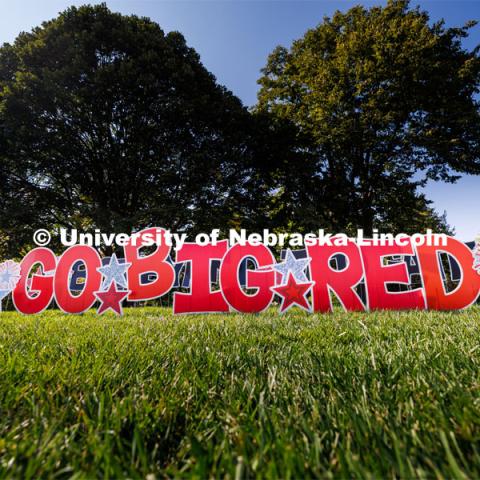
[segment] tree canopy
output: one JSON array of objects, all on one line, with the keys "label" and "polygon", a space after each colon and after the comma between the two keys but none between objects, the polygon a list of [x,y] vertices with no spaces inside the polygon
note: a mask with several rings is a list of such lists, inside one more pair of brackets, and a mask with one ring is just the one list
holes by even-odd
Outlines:
[{"label": "tree canopy", "polygon": [[127,232],[150,225],[163,225],[175,230],[186,231],[216,226],[226,227],[232,219],[248,218],[253,204],[250,198],[261,196],[262,184],[255,172],[251,150],[254,130],[251,116],[237,97],[216,83],[215,77],[203,67],[197,53],[187,46],[182,35],[176,32],[165,34],[157,24],[148,19],[111,13],[105,5],[71,8],[29,33],[21,33],[13,44],[5,44],[0,50],[0,156],[2,163],[2,223],[7,233],[3,238],[31,239],[34,224],[51,227],[55,225],[88,229],[98,228],[106,232]]},{"label": "tree canopy", "polygon": [[[417,8],[411,9],[407,0],[390,0],[386,7],[365,8],[357,6],[344,13],[338,12],[309,31],[289,48],[277,47],[269,57],[260,80],[258,111],[268,112],[278,119],[291,122],[298,129],[296,143],[301,155],[292,170],[302,170],[307,193],[296,204],[304,224],[310,225],[322,217],[335,228],[362,227],[370,231],[374,226],[394,225],[396,230],[406,222],[396,222],[399,217],[410,218],[414,228],[424,223],[434,226],[442,223],[415,188],[424,183],[426,179],[454,181],[458,172],[480,174],[480,111],[477,96],[480,83],[480,61],[477,48],[472,51],[464,49],[461,42],[475,22],[460,28],[446,28],[443,22],[431,24],[427,13]],[[291,203],[289,179],[279,190],[279,203],[285,205]]]},{"label": "tree canopy", "polygon": [[426,197],[417,190],[427,179],[453,181],[462,173],[480,174],[479,49],[468,51],[461,44],[473,23],[459,28],[446,28],[443,22],[432,24],[427,14],[404,0],[390,0],[386,7],[356,7],[325,19],[288,48],[278,47],[270,56],[261,78],[258,104],[251,112],[207,70],[179,32],[164,33],[158,24],[148,19],[112,13],[105,5],[73,7],[0,49],[0,251],[14,255],[30,245],[34,229],[64,227],[115,233],[158,225],[193,234],[213,228],[236,228],[314,231],[319,228],[348,232],[358,228],[411,232],[427,228],[448,229],[444,218],[435,213]]}]

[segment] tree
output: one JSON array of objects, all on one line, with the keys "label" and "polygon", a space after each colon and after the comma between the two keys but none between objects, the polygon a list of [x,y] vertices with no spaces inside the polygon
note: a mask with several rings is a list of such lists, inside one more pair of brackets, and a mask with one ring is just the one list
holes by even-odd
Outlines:
[{"label": "tree", "polygon": [[429,180],[455,181],[460,173],[480,174],[480,108],[475,96],[479,93],[480,77],[479,47],[470,52],[463,48],[461,42],[475,22],[469,23],[461,28],[446,28],[443,21],[430,25],[428,14],[418,9],[410,9],[408,0],[390,0],[386,7],[365,8],[358,5],[345,13],[337,12],[293,43],[290,49],[278,46],[270,56],[261,76],[257,111],[270,113],[278,119],[291,122],[297,129],[296,151],[301,153],[300,160],[289,166],[285,191],[279,186],[279,205],[293,203],[288,184],[295,171],[303,178],[302,183],[309,186],[308,194],[296,202],[297,211],[304,212],[303,224],[310,226],[321,221],[338,230],[362,227],[369,231],[374,227],[390,226],[400,229],[396,221],[399,214],[418,223],[422,218],[433,224],[442,220],[433,213],[426,199],[415,189]]},{"label": "tree", "polygon": [[0,212],[3,228],[2,238],[14,251],[30,240],[35,227],[62,226],[89,230],[98,228],[105,232],[128,232],[151,225],[161,225],[176,231],[192,231],[216,227],[227,227],[233,217],[238,224],[246,220],[267,190],[257,172],[252,146],[255,141],[253,118],[236,97],[216,82],[214,77],[202,65],[196,52],[187,46],[182,34],[175,32],[165,35],[157,24],[147,19],[113,13],[104,5],[73,7],[29,33],[21,33],[13,44],[5,44],[0,50],[0,125],[1,191]]}]

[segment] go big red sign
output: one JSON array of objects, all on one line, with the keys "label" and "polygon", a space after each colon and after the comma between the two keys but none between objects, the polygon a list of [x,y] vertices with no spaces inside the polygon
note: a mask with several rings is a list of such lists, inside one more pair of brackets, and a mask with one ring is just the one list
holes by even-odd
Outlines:
[{"label": "go big red sign", "polygon": [[[39,314],[54,302],[65,313],[79,314],[97,305],[98,314],[110,310],[120,314],[124,302],[143,302],[161,297],[173,290],[173,312],[177,314],[195,313],[262,312],[275,302],[282,313],[293,307],[312,312],[331,312],[334,295],[347,311],[423,309],[442,310],[464,309],[475,302],[480,292],[480,274],[474,267],[474,253],[463,243],[449,236],[443,246],[415,245],[409,236],[390,245],[379,246],[367,241],[360,245],[351,240],[327,245],[311,243],[306,246],[304,258],[299,258],[289,249],[283,261],[277,261],[268,246],[250,243],[230,245],[226,239],[204,245],[185,243],[176,252],[165,242],[159,242],[152,251],[142,255],[148,234],[165,230],[152,228],[136,234],[139,241],[127,243],[123,248],[123,257],[112,256],[106,264],[94,248],[86,245],[75,245],[66,249],[59,258],[50,249],[41,247],[30,251],[18,265],[10,261],[0,265],[0,291],[3,297],[11,292],[15,309],[24,314]],[[450,256],[459,267],[460,277],[453,285],[448,285],[443,270],[441,253]],[[412,285],[404,258],[416,257],[420,282]],[[84,273],[81,288],[72,290],[72,272],[79,263]],[[188,288],[178,289],[179,277],[189,276]],[[333,262],[334,258],[343,258],[340,267]],[[389,263],[396,257],[404,260]]]}]

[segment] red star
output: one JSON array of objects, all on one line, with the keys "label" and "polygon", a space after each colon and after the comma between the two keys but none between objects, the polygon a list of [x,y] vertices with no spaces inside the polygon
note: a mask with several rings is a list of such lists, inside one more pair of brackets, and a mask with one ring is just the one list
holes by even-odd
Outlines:
[{"label": "red star", "polygon": [[122,305],[121,304],[123,300],[131,291],[120,291],[116,290],[115,282],[112,282],[108,290],[106,291],[100,291],[94,292],[95,296],[102,302],[100,306],[97,311],[98,314],[101,314],[110,309],[118,315],[123,315]]},{"label": "red star", "polygon": [[297,282],[291,272],[289,272],[286,285],[271,287],[273,291],[282,297],[282,303],[280,309],[280,314],[291,308],[294,304],[310,312],[310,306],[306,298],[306,295],[310,289],[314,282],[297,283]]}]

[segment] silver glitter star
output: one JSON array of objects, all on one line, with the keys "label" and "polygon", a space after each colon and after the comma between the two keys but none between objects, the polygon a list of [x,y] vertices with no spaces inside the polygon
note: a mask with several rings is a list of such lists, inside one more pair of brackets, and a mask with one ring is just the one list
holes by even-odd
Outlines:
[{"label": "silver glitter star", "polygon": [[12,260],[8,260],[0,264],[0,290],[8,290],[10,291],[14,289],[20,278],[20,265]]},{"label": "silver glitter star", "polygon": [[117,259],[115,252],[111,257],[109,264],[96,269],[103,274],[104,278],[102,284],[101,290],[106,291],[113,281],[119,286],[126,289],[128,288],[127,281],[125,275],[126,271],[131,265],[131,263],[119,263]]},{"label": "silver glitter star", "polygon": [[480,276],[480,234],[478,234],[475,239],[474,254],[474,261],[473,268]]},{"label": "silver glitter star", "polygon": [[284,262],[275,265],[272,267],[282,275],[282,282],[287,279],[289,271],[290,273],[291,271],[295,279],[300,282],[307,282],[309,281],[304,271],[306,267],[307,267],[311,260],[310,258],[300,259],[296,259],[294,255],[290,249],[287,249],[286,256]]},{"label": "silver glitter star", "polygon": [[9,270],[4,270],[0,275],[0,283],[4,283],[9,284],[10,280],[12,279],[13,275]]}]

